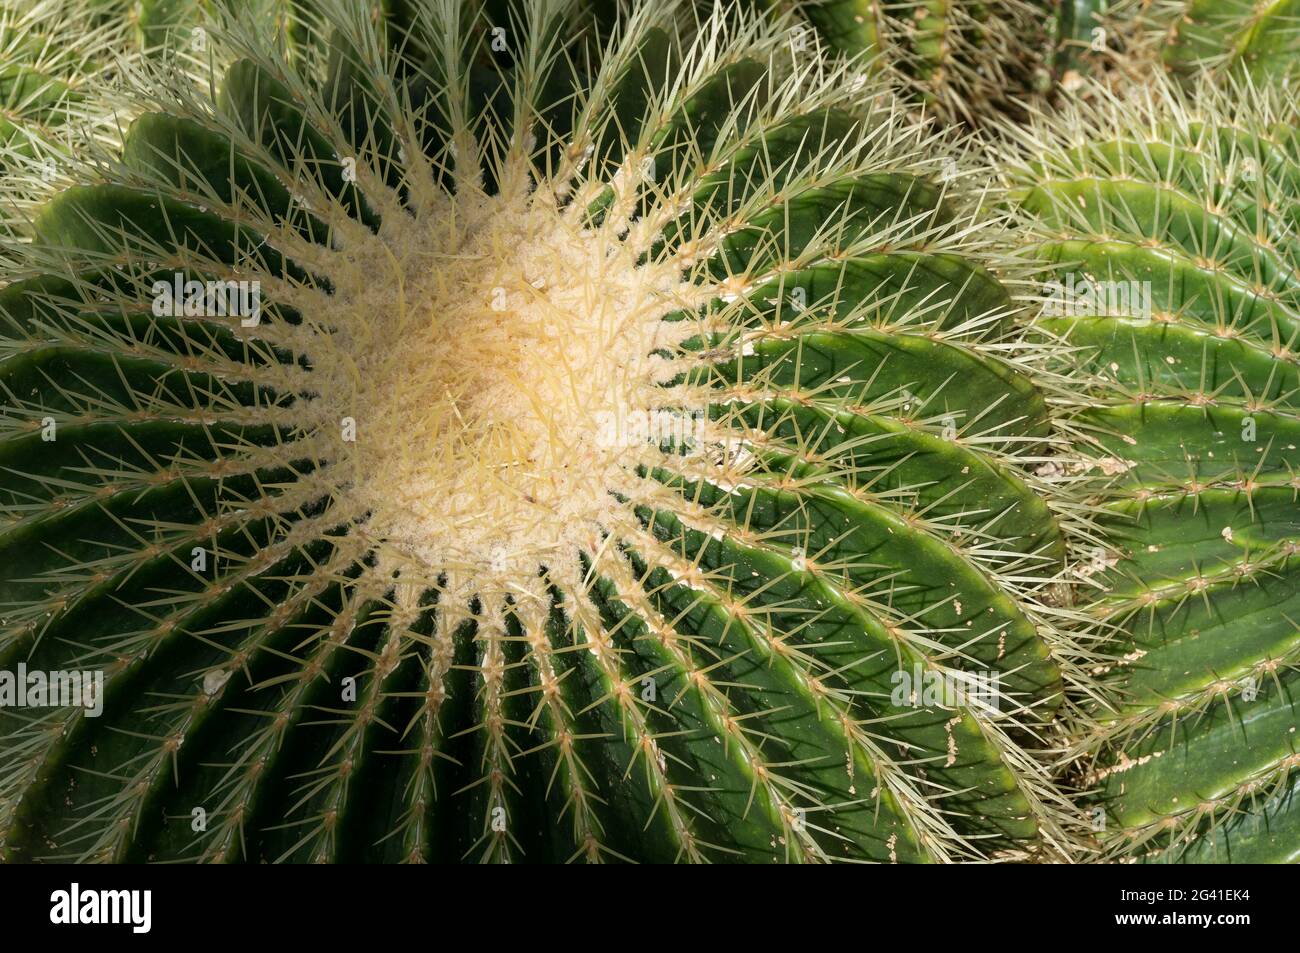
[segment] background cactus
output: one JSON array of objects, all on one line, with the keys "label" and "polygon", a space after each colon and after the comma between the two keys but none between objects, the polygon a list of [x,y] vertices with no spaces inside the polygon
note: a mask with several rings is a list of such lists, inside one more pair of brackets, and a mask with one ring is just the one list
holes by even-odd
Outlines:
[{"label": "background cactus", "polygon": [[62,0],[3,0],[0,4],[0,218],[8,217],[12,208],[36,202],[62,179],[64,165],[74,142],[85,136],[110,141],[115,134],[114,121],[123,104],[115,100],[113,88],[119,68],[118,60],[131,56],[124,24],[88,25],[90,10],[84,4]]},{"label": "background cactus", "polygon": [[749,0],[765,8],[798,10],[830,48],[842,54],[865,57],[877,71],[897,74],[911,94],[944,121],[996,128],[1008,119],[1023,121],[1036,101],[1054,99],[1060,89],[1071,95],[1084,87],[1084,77],[1108,74],[1113,67],[1126,65],[1121,52],[1146,47],[1154,30],[1144,11],[1123,0],[1011,0],[940,2],[859,0]]},{"label": "background cactus", "polygon": [[280,36],[290,45],[303,42],[308,37],[311,3],[303,0],[84,0],[95,20],[126,29],[130,44],[156,54],[179,47],[188,47],[199,53],[205,40],[195,34],[213,15],[233,11],[246,18],[259,18],[261,28]]},{"label": "background cactus", "polygon": [[1253,0],[1128,0],[1117,4],[1111,22],[1116,31],[1129,34],[1135,57],[1149,56],[1169,70],[1188,79],[1206,71],[1240,77],[1246,74],[1258,83],[1287,75],[1293,75],[1300,60],[1300,4],[1292,0],[1264,3]]},{"label": "background cactus", "polygon": [[1110,31],[1108,21],[1113,5],[1112,0],[1058,0],[1049,20],[1049,45],[1046,62],[1054,80],[1072,91],[1078,88],[1079,79],[1111,60],[1106,55],[1110,49]]},{"label": "background cactus", "polygon": [[1033,240],[1028,254],[1055,263],[1059,279],[1089,292],[1058,298],[1041,325],[1079,360],[1067,373],[1091,385],[1078,423],[1096,438],[1096,450],[1080,444],[1086,467],[1114,478],[1101,497],[1106,547],[1080,569],[1097,587],[1096,612],[1117,634],[1105,650],[1080,662],[1110,669],[1110,693],[1076,747],[1089,756],[1084,784],[1094,789],[1105,856],[1136,856],[1149,861],[1282,862],[1300,859],[1300,811],[1295,800],[1300,642],[1300,518],[1299,287],[1300,146],[1294,90],[1261,91],[1247,85],[1216,88],[1205,78],[1188,94],[1161,82],[1124,100],[1098,92],[1095,106],[1040,120],[1019,136],[1011,183]]},{"label": "background cactus", "polygon": [[1001,111],[1021,114],[1028,93],[1047,91],[1051,81],[1044,64],[1056,26],[1045,9],[1053,4],[1018,0],[917,2],[913,0],[859,0],[749,0],[757,6],[772,9],[795,9],[814,27],[824,43],[841,54],[869,58],[875,69],[897,73],[918,100],[943,119],[974,124]]},{"label": "background cactus", "polygon": [[[956,159],[886,94],[788,42],[790,22],[715,16],[696,25],[671,4],[638,5],[611,36],[596,36],[581,5],[542,1],[474,17],[458,3],[424,0],[404,8],[402,33],[357,4],[321,4],[332,56],[291,65],[248,23],[214,33],[214,61],[230,63],[215,102],[180,78],[135,82],[136,119],[119,156],[106,152],[31,220],[14,280],[1,292],[0,667],[105,670],[102,718],[67,709],[5,709],[0,757],[0,857],[27,859],[939,860],[1072,854],[1072,806],[1040,763],[1054,711],[1088,681],[1072,659],[1077,618],[1054,586],[1089,517],[1063,487],[1031,473],[1062,440],[1050,417],[1057,383],[1018,336],[1010,291],[1025,275],[991,255],[1001,236],[974,198],[950,186]],[[261,307],[214,315],[214,297],[173,315],[168,290],[179,279],[256,283]],[[926,694],[935,685],[993,686],[983,700]]]}]

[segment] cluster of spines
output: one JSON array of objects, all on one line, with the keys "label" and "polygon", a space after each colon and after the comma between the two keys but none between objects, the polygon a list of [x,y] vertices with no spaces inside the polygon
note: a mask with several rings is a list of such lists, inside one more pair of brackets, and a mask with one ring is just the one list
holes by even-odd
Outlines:
[{"label": "cluster of spines", "polygon": [[212,19],[234,13],[268,31],[288,48],[306,42],[312,33],[311,24],[314,19],[311,0],[74,0],[84,28],[89,24],[105,26],[118,32],[120,47],[159,57],[170,57],[179,52],[206,53],[206,30]]},{"label": "cluster of spines", "polygon": [[70,180],[69,168],[85,139],[108,145],[117,139],[126,107],[116,92],[119,75],[137,55],[129,41],[127,28],[120,22],[97,22],[89,5],[81,0],[6,0],[0,4],[0,233],[12,233],[11,219],[21,217]]},{"label": "cluster of spines", "polygon": [[797,9],[831,50],[857,58],[862,67],[886,72],[900,80],[911,96],[944,120],[977,123],[1000,111],[1018,113],[1024,97],[1043,85],[1045,54],[1049,45],[1046,12],[1027,0],[997,0],[993,3],[964,1],[936,3],[925,0],[804,0],[788,3],[777,0],[756,0],[759,6]]}]

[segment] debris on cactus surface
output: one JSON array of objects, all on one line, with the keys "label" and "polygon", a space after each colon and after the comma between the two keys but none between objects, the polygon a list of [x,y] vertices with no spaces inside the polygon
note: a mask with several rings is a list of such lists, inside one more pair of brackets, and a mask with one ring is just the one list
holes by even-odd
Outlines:
[{"label": "debris on cactus surface", "polygon": [[1020,162],[1009,165],[1013,198],[1024,212],[1029,254],[1054,264],[1055,287],[1087,285],[1096,295],[1047,302],[1038,326],[1059,341],[1065,369],[1097,404],[1077,416],[1085,456],[1124,461],[1096,499],[1104,513],[1099,524],[1119,558],[1097,565],[1093,610],[1117,631],[1101,662],[1111,684],[1093,726],[1074,741],[1087,756],[1087,783],[1111,820],[1099,838],[1106,854],[1156,861],[1294,862],[1300,855],[1300,810],[1294,798],[1300,647],[1300,402],[1300,293],[1300,246],[1293,218],[1300,199],[1300,115],[1293,97],[1246,80],[1218,88],[1204,80],[1190,93],[1163,82],[1125,99],[1103,96],[1086,109],[1045,117],[1019,134]]},{"label": "debris on cactus surface", "polygon": [[[1174,3],[820,0],[0,0],[0,171],[0,862],[1279,862],[1300,860],[1300,816],[1294,806],[1300,603],[1300,291],[1300,143],[1283,16]],[[1161,16],[1178,27],[1164,70],[1146,48]],[[1194,52],[1192,39],[1233,49],[1244,70]]]}]

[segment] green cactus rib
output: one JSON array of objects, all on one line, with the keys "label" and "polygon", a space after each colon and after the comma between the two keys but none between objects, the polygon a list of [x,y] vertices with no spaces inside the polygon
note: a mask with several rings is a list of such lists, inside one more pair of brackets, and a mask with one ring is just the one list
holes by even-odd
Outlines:
[{"label": "green cactus rib", "polygon": [[86,13],[95,21],[123,29],[129,45],[155,54],[188,46],[198,53],[203,53],[204,40],[196,31],[207,27],[213,18],[228,14],[260,18],[261,26],[279,37],[291,48],[304,42],[310,32],[310,4],[299,0],[82,0],[86,7]]},{"label": "green cactus rib", "polygon": [[[1066,661],[1072,613],[1049,597],[1085,520],[1063,490],[1031,471],[1056,444],[1054,379],[1016,351],[1016,310],[973,200],[940,186],[944,147],[884,95],[850,96],[843,67],[788,49],[788,22],[717,13],[701,24],[673,4],[638,5],[612,35],[592,35],[577,4],[550,1],[510,7],[505,22],[438,0],[406,4],[402,30],[355,4],[324,4],[308,39],[334,51],[316,70],[289,62],[245,22],[213,28],[214,61],[231,63],[215,101],[183,84],[145,92],[120,156],[44,205],[0,304],[0,670],[103,671],[102,715],[74,707],[0,708],[0,856],[8,860],[405,861],[929,861],[1069,855],[1077,843],[1070,802],[1051,785],[1041,750],[1076,668]],[[170,312],[157,296],[174,278],[260,282],[261,315]],[[896,693],[900,673],[996,687],[987,700]],[[594,436],[623,405],[665,430]]]},{"label": "green cactus rib", "polygon": [[1113,481],[1097,502],[1110,514],[1102,523],[1119,548],[1081,568],[1098,587],[1096,611],[1122,634],[1109,662],[1114,691],[1078,747],[1093,757],[1088,779],[1110,819],[1101,839],[1108,854],[1158,862],[1292,862],[1300,858],[1295,799],[1300,645],[1300,403],[1300,247],[1296,237],[1300,152],[1295,105],[1284,92],[1247,95],[1248,86],[1215,89],[1207,78],[1190,94],[1163,83],[1132,101],[1105,100],[1091,121],[1078,113],[1043,121],[1022,137],[1013,190],[1034,239],[1030,254],[1055,263],[1059,280],[1089,278],[1091,289],[1119,289],[1063,309],[1055,288],[1041,328],[1073,351],[1078,373],[1094,380],[1088,395],[1104,406],[1083,411],[1078,421],[1095,435],[1097,449],[1082,452]]}]

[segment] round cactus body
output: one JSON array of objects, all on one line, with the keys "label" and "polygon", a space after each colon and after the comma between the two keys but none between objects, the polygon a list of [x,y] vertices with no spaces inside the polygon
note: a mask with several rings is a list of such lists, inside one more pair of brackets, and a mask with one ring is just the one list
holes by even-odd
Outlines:
[{"label": "round cactus body", "polygon": [[246,24],[213,30],[213,61],[227,63],[214,100],[177,77],[139,82],[127,140],[32,217],[18,277],[0,292],[0,669],[86,675],[85,705],[18,706],[0,712],[0,855],[11,860],[867,860],[913,862],[1068,854],[1071,808],[1036,757],[1073,671],[1055,661],[1070,610],[1051,597],[1079,517],[1051,486],[1028,472],[1058,440],[1048,407],[1053,380],[1016,348],[1015,305],[993,268],[993,240],[935,136],[812,51],[791,50],[784,21],[689,17],[669,3],[639,6],[609,35],[593,32],[581,5],[542,1],[473,16],[455,2],[410,3],[402,33],[354,4],[325,5],[312,34],[332,55],[294,66]]},{"label": "round cactus body", "polygon": [[1056,263],[1042,327],[1079,361],[1070,372],[1101,407],[1084,411],[1077,422],[1095,440],[1086,463],[1111,481],[1099,498],[1106,546],[1080,570],[1096,587],[1095,610],[1118,637],[1094,662],[1109,670],[1113,689],[1077,748],[1093,757],[1083,785],[1096,791],[1099,836],[1106,854],[1164,862],[1295,862],[1300,843],[1296,785],[1300,642],[1300,476],[1299,247],[1296,240],[1300,151],[1295,104],[1286,96],[1243,87],[1217,89],[1204,81],[1190,94],[1161,83],[1126,101],[1099,96],[1095,114],[1071,113],[1038,123],[1024,138],[1013,181],[1035,256]]}]

